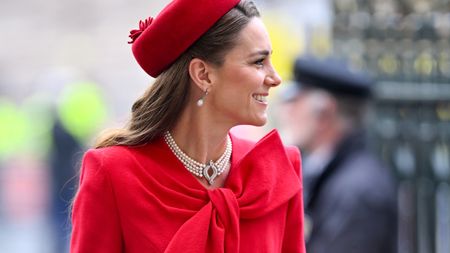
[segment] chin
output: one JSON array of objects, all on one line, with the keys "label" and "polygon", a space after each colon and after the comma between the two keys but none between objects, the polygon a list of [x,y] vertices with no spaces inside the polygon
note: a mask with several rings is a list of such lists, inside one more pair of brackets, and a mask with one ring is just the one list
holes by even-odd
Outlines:
[{"label": "chin", "polygon": [[267,117],[263,117],[255,119],[248,123],[247,124],[247,125],[251,125],[259,127],[264,126],[267,122]]},{"label": "chin", "polygon": [[253,114],[252,116],[240,117],[241,118],[237,120],[235,125],[249,125],[259,127],[264,126],[267,122],[268,118],[266,113],[262,113],[260,114]]}]

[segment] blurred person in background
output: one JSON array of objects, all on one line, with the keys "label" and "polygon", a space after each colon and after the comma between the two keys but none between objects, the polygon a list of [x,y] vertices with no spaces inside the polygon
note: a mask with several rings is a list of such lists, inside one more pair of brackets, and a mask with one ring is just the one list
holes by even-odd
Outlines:
[{"label": "blurred person in background", "polygon": [[306,56],[297,58],[295,64],[295,82],[282,92],[284,123],[289,137],[303,152],[303,172],[305,211],[305,236],[307,253],[381,253],[395,252],[396,244],[396,192],[395,181],[389,170],[370,151],[365,140],[365,131],[366,111],[371,94],[372,80],[362,73],[353,72],[344,62],[331,58],[321,59]]},{"label": "blurred person in background", "polygon": [[131,119],[126,127],[103,135],[95,147],[85,154],[81,170],[79,190],[74,201],[71,252],[116,252],[304,252],[302,202],[299,151],[294,147],[284,147],[276,131],[271,132],[256,143],[240,139],[228,132],[233,126],[245,124],[259,126],[267,122],[267,97],[270,89],[280,84],[281,80],[271,63],[272,45],[254,2],[246,0],[201,1],[191,0],[175,0],[165,7],[155,19],[149,18],[139,23],[139,29],[132,30],[130,36],[134,55],[139,64],[148,74],[156,79],[143,96],[133,104]]},{"label": "blurred person in background", "polygon": [[82,150],[82,144],[65,128],[60,119],[56,117],[51,130],[52,146],[49,153],[50,161],[50,165],[52,176],[52,203],[51,214],[54,227],[54,232],[56,241],[55,252],[68,252],[68,248],[70,235],[70,222],[68,219],[68,212],[70,204],[75,192],[76,174],[76,169],[79,165],[79,157]]},{"label": "blurred person in background", "polygon": [[76,191],[76,186],[78,182],[77,171],[80,165],[80,160],[86,145],[98,129],[104,122],[106,118],[106,106],[101,92],[96,83],[83,81],[85,82],[76,81],[78,82],[70,82],[63,86],[62,94],[59,94],[59,99],[52,111],[50,136],[51,138],[51,144],[48,156],[50,168],[52,187],[51,215],[53,224],[53,232],[56,240],[55,245],[55,252],[61,253],[69,251],[70,231],[71,231],[69,215],[70,205]]}]

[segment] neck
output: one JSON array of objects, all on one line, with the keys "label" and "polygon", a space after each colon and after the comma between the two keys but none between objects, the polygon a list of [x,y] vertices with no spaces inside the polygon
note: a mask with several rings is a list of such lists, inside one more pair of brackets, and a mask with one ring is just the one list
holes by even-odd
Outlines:
[{"label": "neck", "polygon": [[231,126],[225,126],[218,121],[211,118],[207,108],[195,106],[195,103],[192,103],[186,107],[174,128],[170,131],[175,141],[182,151],[195,160],[202,163],[206,163],[211,160],[216,161],[224,152],[226,148],[227,136]]}]

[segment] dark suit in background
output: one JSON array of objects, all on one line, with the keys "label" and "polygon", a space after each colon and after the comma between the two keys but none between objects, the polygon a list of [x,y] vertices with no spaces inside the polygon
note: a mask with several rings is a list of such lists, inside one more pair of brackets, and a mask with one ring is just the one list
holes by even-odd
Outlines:
[{"label": "dark suit in background", "polygon": [[305,213],[312,221],[312,229],[307,242],[307,248],[309,253],[324,253],[328,252],[341,253],[390,253],[395,252],[396,240],[396,198],[395,184],[391,174],[365,146],[364,139],[360,134],[355,133],[344,139],[337,149],[337,153],[318,176],[303,179],[308,182],[307,188],[308,199],[305,199]]},{"label": "dark suit in background", "polygon": [[297,59],[294,72],[295,76],[294,84],[284,90],[281,94],[284,108],[281,112],[286,115],[286,131],[292,142],[302,150],[304,193],[306,224],[305,230],[307,253],[393,253],[396,249],[397,220],[396,207],[396,186],[395,179],[391,173],[368,148],[365,136],[367,105],[372,93],[372,80],[362,73],[353,71],[343,62],[332,58],[320,59],[302,57]]}]

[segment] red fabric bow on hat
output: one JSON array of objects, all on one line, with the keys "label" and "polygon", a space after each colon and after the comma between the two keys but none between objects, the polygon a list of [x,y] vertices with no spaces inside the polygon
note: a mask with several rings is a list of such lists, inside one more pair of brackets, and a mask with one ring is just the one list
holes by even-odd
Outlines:
[{"label": "red fabric bow on hat", "polygon": [[135,41],[146,28],[150,26],[153,20],[153,17],[150,17],[144,20],[145,21],[140,20],[139,23],[139,29],[134,29],[130,31],[130,35],[129,36],[131,39],[132,40],[127,43],[131,44]]}]

